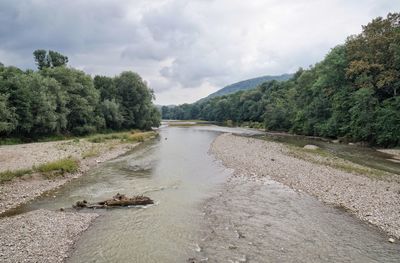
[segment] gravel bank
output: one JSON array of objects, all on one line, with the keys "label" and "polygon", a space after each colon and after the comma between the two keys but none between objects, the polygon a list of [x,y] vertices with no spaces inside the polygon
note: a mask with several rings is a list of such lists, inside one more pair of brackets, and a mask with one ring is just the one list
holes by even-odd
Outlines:
[{"label": "gravel bank", "polygon": [[69,250],[72,248],[80,233],[86,230],[94,219],[99,215],[91,213],[57,212],[45,210],[36,210],[18,216],[0,219],[0,262],[63,262],[68,255]]},{"label": "gravel bank", "polygon": [[[77,143],[70,141],[63,141],[61,142],[52,142],[7,146],[0,147],[0,167],[6,165],[14,169],[31,168],[33,163],[38,164],[56,160],[70,156],[72,156],[80,160],[80,167],[78,172],[73,174],[69,174],[50,180],[43,178],[39,175],[31,175],[13,180],[0,185],[0,214],[21,204],[32,200],[45,192],[61,186],[67,182],[82,175],[87,171],[100,163],[117,157],[132,149],[140,143],[121,143],[112,141],[105,143],[95,144],[85,141]],[[96,155],[88,158],[82,158],[84,152],[94,149],[95,146]],[[5,160],[5,156],[9,154],[14,157]],[[21,149],[30,149],[26,151]],[[44,159],[38,159],[38,156]]]},{"label": "gravel bank", "polygon": [[370,263],[391,262],[400,262],[400,244],[389,243],[387,236],[377,229],[369,224],[364,224],[344,211],[328,206],[306,193],[293,190],[285,185],[265,177],[259,177],[248,180],[247,176],[238,176],[231,177],[226,184],[218,191],[216,195],[207,200],[203,208],[204,216],[202,223],[204,225],[202,238],[198,242],[201,251],[192,255],[199,263],[203,259],[208,258],[208,262],[293,262],[297,263],[322,262],[366,262]]},{"label": "gravel bank", "polygon": [[372,223],[391,235],[400,238],[400,184],[392,181],[375,180],[365,176],[346,172],[327,166],[317,164],[290,156],[290,150],[283,144],[236,136],[229,134],[225,134],[218,137],[212,145],[211,150],[227,167],[235,169],[235,175],[245,175],[250,179],[256,179],[260,177],[268,177],[289,186],[294,189],[304,191],[327,203],[339,206],[349,210],[362,220]]}]

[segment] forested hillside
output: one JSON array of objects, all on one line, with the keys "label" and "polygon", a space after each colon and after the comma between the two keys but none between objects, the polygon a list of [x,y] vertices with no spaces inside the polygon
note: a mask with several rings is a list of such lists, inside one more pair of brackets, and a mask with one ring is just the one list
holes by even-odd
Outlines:
[{"label": "forested hillside", "polygon": [[246,90],[255,88],[261,84],[268,81],[275,80],[280,81],[284,81],[289,79],[294,75],[290,74],[281,74],[283,75],[271,76],[264,76],[250,79],[238,82],[227,86],[211,94],[202,100],[230,94],[243,90]]},{"label": "forested hillside", "polygon": [[237,123],[250,122],[261,122],[266,130],[279,131],[287,131],[298,134],[329,137],[334,138],[340,137],[352,141],[365,141],[375,145],[392,146],[400,146],[400,13],[393,13],[384,18],[378,17],[362,28],[362,33],[349,37],[344,44],[333,48],[326,56],[324,60],[307,69],[299,69],[290,80],[283,82],[272,81],[264,83],[254,90],[236,93],[231,95],[213,98],[209,100],[193,104],[184,104],[172,109],[163,108],[163,118],[180,119],[201,119],[213,121],[232,121]]},{"label": "forested hillside", "polygon": [[103,76],[92,77],[84,72],[67,66],[68,58],[54,51],[36,50],[34,56],[38,69],[37,71],[28,70],[24,71],[15,67],[0,65],[0,138],[11,137],[34,138],[53,135],[66,135],[70,134],[81,135],[100,131],[136,128],[141,129],[149,129],[153,126],[158,126],[160,118],[159,113],[152,103],[153,97],[153,91],[149,89],[139,75],[129,71],[112,78]]}]

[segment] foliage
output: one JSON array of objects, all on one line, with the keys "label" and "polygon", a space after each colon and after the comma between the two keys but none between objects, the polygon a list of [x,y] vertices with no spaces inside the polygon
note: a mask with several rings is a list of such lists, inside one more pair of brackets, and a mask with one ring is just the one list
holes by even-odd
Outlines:
[{"label": "foliage", "polygon": [[306,70],[300,69],[287,81],[271,81],[265,82],[253,90],[241,91],[232,94],[199,101],[193,104],[185,104],[174,107],[162,106],[162,119],[199,119],[212,121],[225,122],[229,120],[237,124],[264,123],[265,130],[286,131],[300,134],[335,138],[339,137],[355,141],[365,141],[375,145],[388,146],[400,146],[400,100],[399,96],[400,86],[400,13],[389,14],[385,19],[380,17],[363,27],[362,33],[349,37],[345,43],[332,49],[321,62]]},{"label": "foliage", "polygon": [[66,66],[68,62],[68,57],[61,54],[55,51],[49,50],[47,53],[46,50],[38,49],[40,50],[36,50],[33,52],[34,58],[39,70],[46,68],[53,67],[55,67]]},{"label": "foliage", "polygon": [[137,74],[127,71],[113,78],[101,76],[92,77],[82,71],[66,66],[69,58],[55,51],[35,50],[34,55],[39,71],[23,71],[15,67],[0,66],[0,138],[4,141],[8,138],[16,139],[21,138],[25,141],[32,139],[36,140],[44,137],[76,135],[83,135],[106,130],[135,129],[150,129],[160,124],[160,114],[156,109],[152,102],[154,98],[153,92]]}]

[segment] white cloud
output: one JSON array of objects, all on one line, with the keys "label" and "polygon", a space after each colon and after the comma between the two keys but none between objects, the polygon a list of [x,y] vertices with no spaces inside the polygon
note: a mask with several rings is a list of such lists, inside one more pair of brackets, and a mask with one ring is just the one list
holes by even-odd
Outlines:
[{"label": "white cloud", "polygon": [[89,1],[52,1],[48,0],[34,1],[23,0],[15,1],[0,2],[0,62],[23,67],[34,67],[31,53],[36,48],[55,49],[69,56],[72,66],[80,68],[92,74],[114,75],[124,70],[135,70],[144,78],[156,92],[157,103],[164,104],[192,102],[230,83],[252,77],[263,75],[293,72],[299,67],[306,67],[319,61],[333,47],[344,42],[347,36],[360,32],[362,24],[366,24],[375,17],[399,10],[400,2],[389,0],[346,1],[342,0],[254,0],[250,1],[230,0],[205,0],[191,1],[183,0],[125,1],[117,2],[93,0]]}]

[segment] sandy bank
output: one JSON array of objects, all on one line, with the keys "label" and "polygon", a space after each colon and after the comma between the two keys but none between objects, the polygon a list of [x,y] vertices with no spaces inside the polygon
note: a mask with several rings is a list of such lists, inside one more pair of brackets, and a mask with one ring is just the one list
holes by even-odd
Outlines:
[{"label": "sandy bank", "polygon": [[290,149],[282,144],[225,134],[218,137],[212,145],[211,150],[227,167],[235,169],[235,175],[244,175],[249,179],[254,178],[267,177],[287,185],[296,190],[304,191],[327,203],[339,206],[349,210],[362,220],[372,223],[388,233],[398,238],[400,237],[400,184],[395,181],[380,180],[358,174],[346,172],[329,166],[314,163],[293,156]]},{"label": "sandy bank", "polygon": [[3,262],[63,262],[72,248],[79,235],[88,228],[90,224],[98,215],[90,213],[57,212],[45,210],[37,210],[13,217],[0,219],[0,261]]}]

